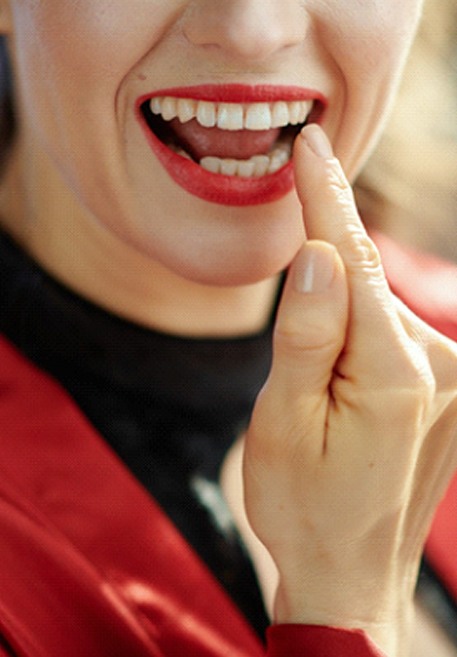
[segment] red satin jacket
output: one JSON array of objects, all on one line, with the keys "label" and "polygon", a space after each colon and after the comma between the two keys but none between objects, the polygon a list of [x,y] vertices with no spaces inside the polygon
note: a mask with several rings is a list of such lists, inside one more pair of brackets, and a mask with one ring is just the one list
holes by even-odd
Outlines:
[{"label": "red satin jacket", "polygon": [[[361,631],[302,625],[275,625],[268,630],[266,649],[261,645],[247,623],[198,556],[88,422],[62,388],[19,354],[6,340],[0,339],[0,657],[233,657],[383,657],[374,644]],[[457,338],[457,270],[433,259],[417,258],[380,237],[379,242],[394,290],[418,313],[448,335]],[[429,558],[457,594],[457,568],[451,567],[450,556],[442,544],[456,545],[457,527],[449,529],[449,512],[457,498],[456,483],[440,509],[428,544]]]}]

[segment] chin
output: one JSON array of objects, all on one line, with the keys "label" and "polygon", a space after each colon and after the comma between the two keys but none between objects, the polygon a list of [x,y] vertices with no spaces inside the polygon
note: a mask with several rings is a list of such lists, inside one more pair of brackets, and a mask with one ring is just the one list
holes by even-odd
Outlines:
[{"label": "chin", "polygon": [[277,239],[270,242],[264,240],[258,241],[253,247],[245,243],[232,246],[228,245],[205,249],[199,248],[185,252],[180,259],[170,263],[165,263],[179,276],[201,285],[231,287],[251,285],[270,278],[287,269],[303,242],[304,238],[303,231],[297,231],[297,235],[292,239],[292,234],[287,235],[287,239]]},{"label": "chin", "polygon": [[112,215],[104,222],[111,232],[117,235],[120,243],[127,244],[142,255],[142,266],[148,270],[147,260],[152,264],[152,272],[157,265],[165,273],[198,284],[210,286],[237,286],[253,284],[273,277],[287,268],[304,241],[305,237],[300,203],[294,191],[278,201],[253,207],[225,207],[204,201],[178,188],[164,184],[155,203],[155,208],[165,207],[164,212],[151,215],[150,206],[144,200],[147,194],[138,194],[142,204],[136,206],[136,212],[125,213],[123,217],[132,217],[130,221],[112,222]]}]

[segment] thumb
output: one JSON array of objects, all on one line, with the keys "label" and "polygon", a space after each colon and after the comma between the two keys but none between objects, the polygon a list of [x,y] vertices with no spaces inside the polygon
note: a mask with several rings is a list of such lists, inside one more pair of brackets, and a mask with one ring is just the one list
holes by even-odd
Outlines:
[{"label": "thumb", "polygon": [[278,313],[275,329],[273,347],[273,363],[268,385],[271,391],[276,390],[281,398],[284,393],[291,402],[291,397],[300,400],[302,411],[307,398],[311,404],[325,395],[333,375],[334,366],[344,346],[348,317],[348,292],[344,265],[335,247],[326,242],[318,241],[309,241],[304,244],[291,265]]}]

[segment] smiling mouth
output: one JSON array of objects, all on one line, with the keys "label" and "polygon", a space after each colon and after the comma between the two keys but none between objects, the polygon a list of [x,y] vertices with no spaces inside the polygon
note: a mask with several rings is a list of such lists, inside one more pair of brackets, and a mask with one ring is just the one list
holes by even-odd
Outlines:
[{"label": "smiling mouth", "polygon": [[287,165],[291,159],[294,139],[304,125],[319,119],[323,109],[320,100],[302,100],[242,103],[228,102],[216,102],[169,96],[155,96],[144,101],[140,108],[147,126],[162,143],[178,155],[197,164],[210,173],[241,178],[258,178],[275,173]]}]

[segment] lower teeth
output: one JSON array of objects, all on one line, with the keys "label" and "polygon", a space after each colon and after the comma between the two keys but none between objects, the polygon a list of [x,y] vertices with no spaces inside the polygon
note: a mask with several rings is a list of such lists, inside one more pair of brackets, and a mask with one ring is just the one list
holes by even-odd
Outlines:
[{"label": "lower teeth", "polygon": [[[201,159],[199,163],[202,168],[212,173],[217,174],[247,178],[260,177],[269,174],[275,173],[289,162],[291,155],[291,146],[280,145],[267,155],[254,155],[249,160],[226,159],[211,156],[207,156]],[[182,149],[174,149],[181,156],[187,159],[192,160],[191,156]]]}]

